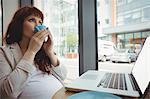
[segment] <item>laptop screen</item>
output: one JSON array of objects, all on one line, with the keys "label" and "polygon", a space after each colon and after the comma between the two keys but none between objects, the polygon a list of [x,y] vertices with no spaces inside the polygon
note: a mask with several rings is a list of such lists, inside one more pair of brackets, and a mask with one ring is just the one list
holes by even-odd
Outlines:
[{"label": "laptop screen", "polygon": [[132,73],[135,78],[138,85],[143,95],[149,83],[150,79],[150,37],[147,37],[147,38],[141,51],[138,57],[134,67]]}]

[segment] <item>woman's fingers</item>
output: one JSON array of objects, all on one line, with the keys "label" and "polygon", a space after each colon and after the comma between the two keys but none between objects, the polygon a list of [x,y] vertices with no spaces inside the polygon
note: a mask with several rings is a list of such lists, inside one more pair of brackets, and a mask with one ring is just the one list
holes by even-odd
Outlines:
[{"label": "woman's fingers", "polygon": [[43,39],[47,38],[45,37],[49,35],[49,33],[47,31],[43,30],[39,31],[36,35],[35,33],[34,37],[43,41]]},{"label": "woman's fingers", "polygon": [[52,35],[50,31],[49,30],[49,35],[50,39],[52,39]]},{"label": "woman's fingers", "polygon": [[48,34],[49,33],[48,37],[49,41],[53,41],[53,38],[51,32],[49,30]]},{"label": "woman's fingers", "polygon": [[40,34],[46,30],[44,29],[34,34],[34,36],[38,37],[40,35],[42,35]]},{"label": "woman's fingers", "polygon": [[44,31],[44,33],[43,31],[40,35],[36,36],[40,39],[45,35],[47,35],[48,37],[49,33]]},{"label": "woman's fingers", "polygon": [[47,33],[43,35],[42,35],[40,39],[43,41],[45,40],[45,38],[50,34]]}]

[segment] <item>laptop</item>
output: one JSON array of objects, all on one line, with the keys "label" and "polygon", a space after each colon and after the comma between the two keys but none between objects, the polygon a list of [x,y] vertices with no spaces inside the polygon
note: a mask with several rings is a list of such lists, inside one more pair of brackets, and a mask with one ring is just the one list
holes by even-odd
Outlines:
[{"label": "laptop", "polygon": [[131,74],[125,73],[119,73],[101,70],[99,71],[93,70],[89,70],[81,75],[81,76],[70,83],[65,85],[67,90],[81,91],[86,90],[94,91],[105,92],[120,95],[133,97],[137,97],[141,96],[145,92],[150,80],[150,71],[149,73],[150,67],[150,37],[147,37],[147,38],[141,51],[134,66],[133,67]]}]

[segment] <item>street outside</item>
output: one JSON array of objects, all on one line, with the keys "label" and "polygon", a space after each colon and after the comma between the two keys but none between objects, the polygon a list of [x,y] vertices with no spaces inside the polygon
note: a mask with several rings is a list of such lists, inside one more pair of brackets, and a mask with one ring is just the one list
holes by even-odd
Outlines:
[{"label": "street outside", "polygon": [[[131,71],[134,65],[134,62],[130,64],[128,63],[113,63],[109,61],[105,62],[99,62],[98,65],[98,70],[106,70],[116,72],[131,73]],[[78,58],[74,59],[70,59],[62,58],[60,59],[62,63],[66,66],[67,72],[67,80],[66,78],[65,82],[68,83],[72,80],[77,79],[75,78],[79,77],[79,60]]]}]

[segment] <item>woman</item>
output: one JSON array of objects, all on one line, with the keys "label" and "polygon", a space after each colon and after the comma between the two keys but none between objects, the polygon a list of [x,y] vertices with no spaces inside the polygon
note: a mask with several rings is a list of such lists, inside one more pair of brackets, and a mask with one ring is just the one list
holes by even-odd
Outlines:
[{"label": "woman", "polygon": [[[34,7],[23,7],[16,12],[9,25],[7,30],[5,39],[6,43],[6,45],[0,49],[0,93],[1,99],[63,99],[64,97],[64,88],[62,83],[61,82],[62,78],[63,80],[66,73],[65,74],[65,69],[61,67],[58,59],[53,50],[53,43],[51,33],[45,30],[42,30],[36,33],[34,33],[35,26],[42,25],[44,17],[41,11]],[[48,41],[44,43],[44,39],[48,36]]]}]

